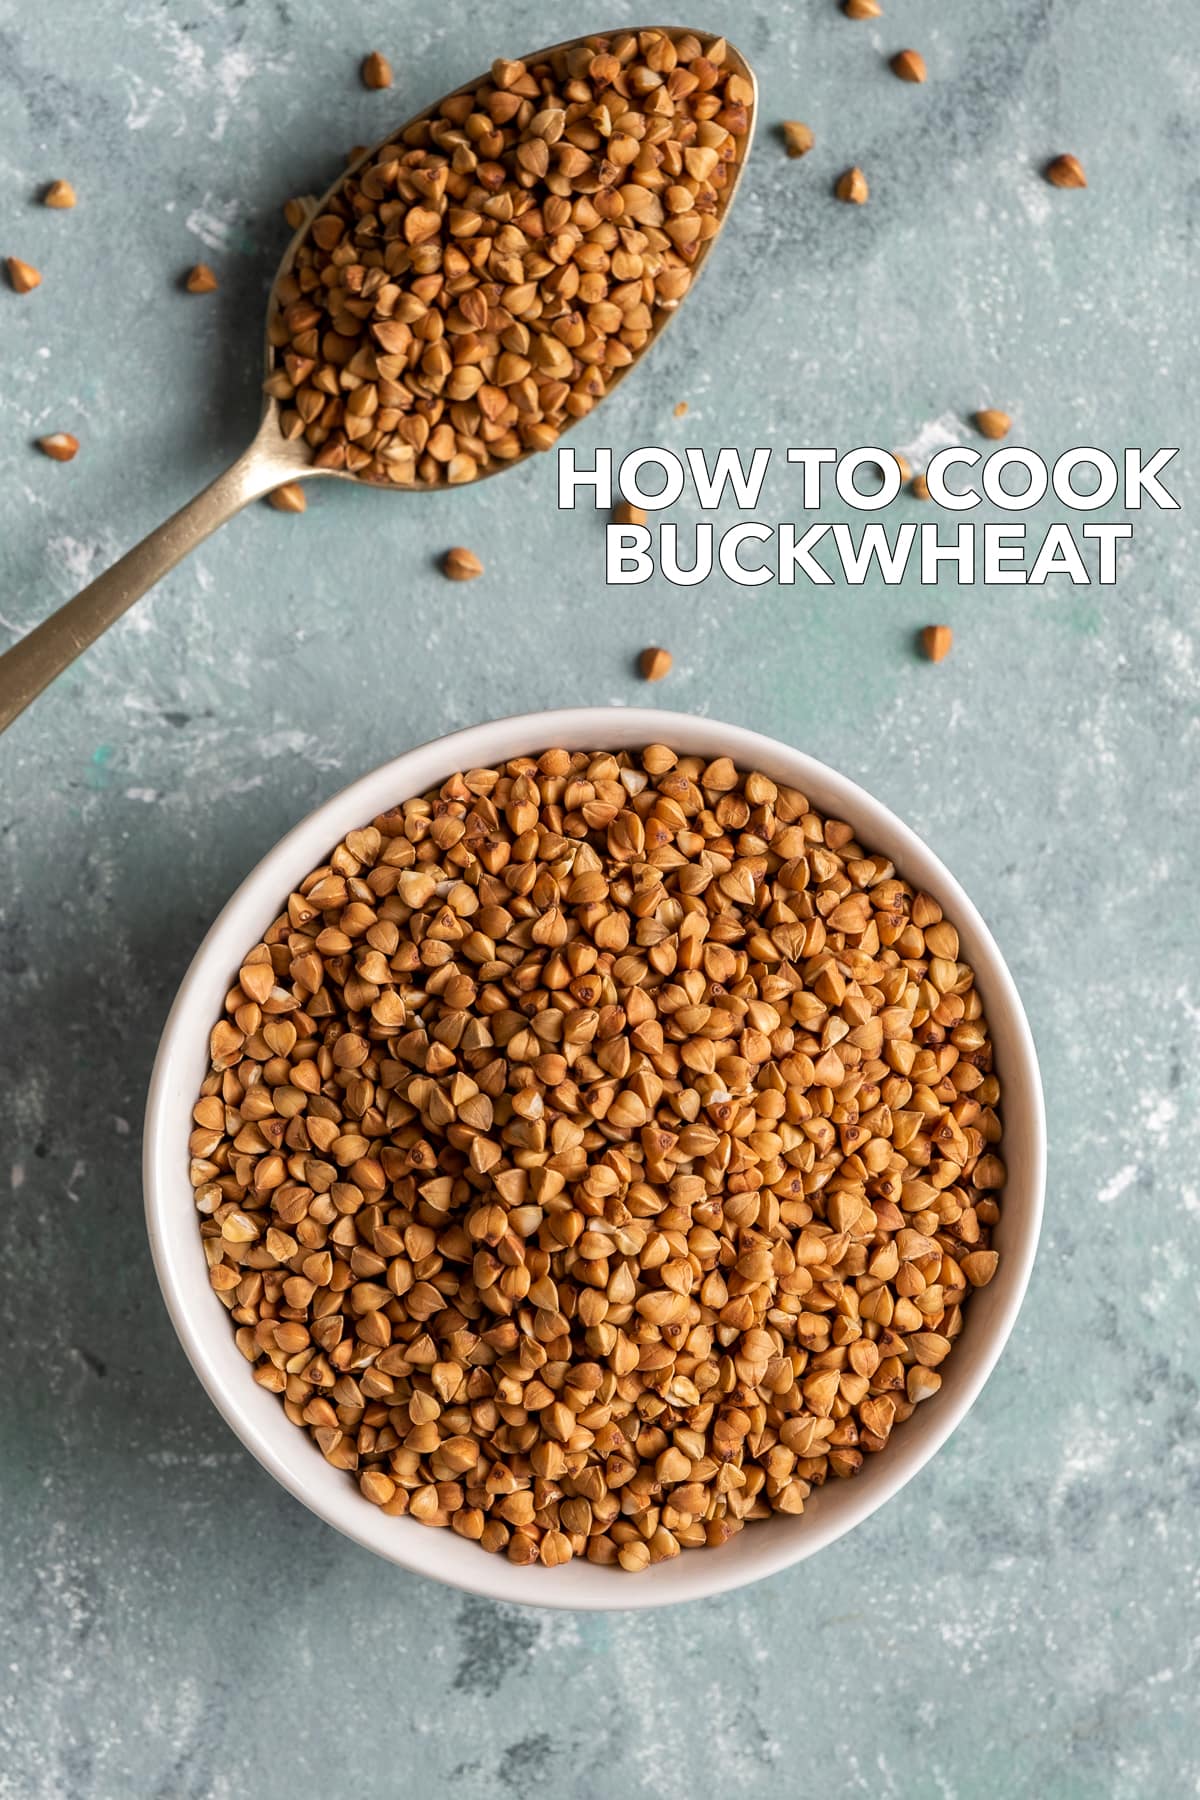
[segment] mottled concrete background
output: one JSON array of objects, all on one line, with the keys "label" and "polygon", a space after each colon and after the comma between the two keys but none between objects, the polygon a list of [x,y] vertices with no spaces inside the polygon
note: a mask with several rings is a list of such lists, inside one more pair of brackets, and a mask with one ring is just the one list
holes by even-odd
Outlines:
[{"label": "mottled concrete background", "polygon": [[[737,589],[603,591],[599,516],[556,512],[551,463],[429,501],[318,487],[302,520],[254,507],[182,568],[17,724],[0,746],[3,864],[3,1474],[0,1792],[6,1800],[531,1797],[870,1795],[896,1800],[1197,1793],[1197,1024],[1196,247],[1200,14],[1177,0],[885,0],[886,19],[854,25],[828,0],[729,7],[700,0],[694,23],[729,27],[763,76],[763,120],[807,119],[819,147],[798,165],[764,131],[729,236],[668,340],[579,443],[930,445],[959,437],[974,406],[1004,406],[1030,446],[1179,444],[1180,515],[1142,513],[1118,589]],[[654,640],[675,650],[676,674],[650,697],[780,734],[860,778],[923,830],[985,907],[1022,986],[1043,1057],[1052,1137],[1047,1231],[1026,1307],[1000,1371],[954,1443],[885,1511],[811,1564],[741,1595],[660,1615],[568,1618],[477,1603],[368,1559],[288,1499],[237,1445],[184,1365],[157,1294],[142,1231],[139,1117],[158,1029],[200,933],[251,862],[318,800],[394,751],[478,718],[549,703],[644,701],[631,661]],[[285,234],[280,202],[324,183],[345,152],[505,52],[633,16],[627,1],[368,6],[365,0],[0,0],[0,248],[41,266],[45,285],[26,299],[0,292],[0,642],[12,641],[232,458],[253,425],[262,297]],[[956,627],[954,657],[936,671],[912,656],[913,630],[940,614]],[[1062,148],[1084,160],[1089,191],[1057,194],[1036,170]],[[458,541],[483,554],[485,580],[447,585],[433,559]],[[397,65],[390,95],[359,87],[357,58],[379,45]],[[835,205],[831,180],[856,160],[871,179],[866,209]],[[28,440],[62,428],[84,445],[69,468],[38,458]],[[884,57],[910,43],[927,55],[927,87],[894,81]],[[201,255],[220,272],[215,298],[181,295],[178,274]],[[79,188],[76,212],[44,212],[32,197],[59,175]]]}]

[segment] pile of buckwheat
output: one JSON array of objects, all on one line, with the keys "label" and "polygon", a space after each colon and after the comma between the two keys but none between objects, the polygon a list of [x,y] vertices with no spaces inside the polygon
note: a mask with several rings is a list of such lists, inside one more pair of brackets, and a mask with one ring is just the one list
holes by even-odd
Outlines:
[{"label": "pile of buckwheat", "polygon": [[519,1563],[560,1564],[574,1556],[635,1571],[692,1547],[720,1545],[750,1520],[801,1512],[813,1486],[854,1473],[938,1386],[970,1293],[995,1273],[1000,1093],[986,1019],[955,929],[938,906],[793,788],[655,744],[639,753],[549,752],[459,774],[347,835],[246,957],[211,1035],[211,1069],[193,1113],[192,1178],[210,1276],[256,1379],[383,1511],[450,1528]]},{"label": "pile of buckwheat", "polygon": [[528,451],[544,449],[603,396],[687,291],[696,261],[719,227],[723,192],[749,126],[753,85],[731,66],[725,41],[645,30],[598,38],[535,63],[499,60],[477,88],[450,97],[354,170],[312,223],[288,274],[279,283],[268,335],[276,358],[266,389],[280,401],[284,437],[306,441],[318,465],[397,484],[462,482]]}]

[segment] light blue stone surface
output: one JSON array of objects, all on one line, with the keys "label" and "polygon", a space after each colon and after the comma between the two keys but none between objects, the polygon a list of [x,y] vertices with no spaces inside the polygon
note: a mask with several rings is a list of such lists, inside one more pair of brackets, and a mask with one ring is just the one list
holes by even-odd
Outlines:
[{"label": "light blue stone surface", "polygon": [[[975,406],[1003,406],[1031,447],[1182,445],[1171,475],[1181,513],[1141,512],[1118,588],[807,588],[603,589],[601,515],[558,512],[548,458],[484,487],[424,499],[317,485],[303,519],[253,507],[183,566],[18,722],[0,745],[3,1107],[0,1794],[7,1800],[344,1800],[862,1795],[879,1800],[1129,1800],[1200,1792],[1197,1734],[1197,1019],[1197,183],[1200,11],[1177,0],[886,0],[883,20],[850,24],[829,0],[721,7],[699,0],[695,24],[726,28],[759,68],[764,126],[728,235],[662,348],[578,434],[578,445],[896,445],[916,454],[962,436]],[[241,1450],[191,1377],[157,1295],[141,1224],[138,1142],[145,1083],[166,1007],[203,929],[251,863],[317,801],[397,750],[477,719],[550,704],[647,701],[750,724],[799,744],[864,782],[924,833],[984,907],[1022,987],[1043,1059],[1052,1143],[1046,1234],[1026,1306],[1000,1370],[955,1440],[896,1501],[810,1565],[730,1598],[653,1616],[557,1617],[473,1601],[373,1561],[304,1512]],[[228,462],[252,432],[263,304],[290,194],[322,188],[344,154],[504,53],[632,17],[626,1],[367,6],[364,0],[0,0],[0,248],[43,269],[34,295],[0,294],[0,644],[13,641]],[[956,628],[954,655],[937,670],[913,656],[913,632],[938,616]],[[1088,191],[1056,193],[1037,170],[1063,148],[1084,161]],[[435,561],[454,542],[481,552],[485,579],[446,584]],[[817,149],[787,161],[769,126],[795,116],[813,125]],[[671,680],[647,691],[632,661],[652,641],[676,654]],[[397,66],[391,93],[365,93],[356,64],[375,45]],[[837,206],[831,182],[856,161],[872,184],[866,208]],[[39,458],[29,440],[65,428],[84,446],[69,467]],[[927,86],[897,83],[885,57],[911,43],[928,59]],[[180,294],[178,275],[201,256],[220,273],[215,297]],[[75,212],[39,209],[38,187],[62,175],[79,189]]]}]

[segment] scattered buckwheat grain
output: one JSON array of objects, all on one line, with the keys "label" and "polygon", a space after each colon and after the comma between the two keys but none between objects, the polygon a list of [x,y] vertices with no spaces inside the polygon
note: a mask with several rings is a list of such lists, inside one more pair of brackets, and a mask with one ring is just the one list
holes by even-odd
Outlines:
[{"label": "scattered buckwheat grain", "polygon": [[301,482],[289,482],[280,485],[267,495],[268,504],[276,510],[292,514],[299,514],[305,512],[307,507],[307,498]]},{"label": "scattered buckwheat grain", "polygon": [[65,432],[56,432],[37,439],[37,446],[47,457],[59,462],[68,462],[74,459],[80,448],[79,441],[73,434]]},{"label": "scattered buckwheat grain", "polygon": [[782,126],[782,133],[788,156],[794,158],[804,157],[813,147],[815,142],[814,134],[808,125],[798,121],[786,121]]},{"label": "scattered buckwheat grain", "polygon": [[648,647],[639,654],[639,671],[643,679],[649,682],[659,682],[669,673],[673,663],[673,659],[669,651],[660,647]]},{"label": "scattered buckwheat grain", "polygon": [[388,59],[378,51],[373,51],[364,58],[361,67],[361,76],[364,86],[372,90],[381,90],[389,88],[393,85],[393,69]]},{"label": "scattered buckwheat grain", "polygon": [[38,269],[19,258],[9,256],[6,260],[6,269],[11,287],[18,293],[24,294],[31,291],[41,284],[42,276]]},{"label": "scattered buckwheat grain", "polygon": [[447,551],[443,560],[443,571],[448,578],[458,581],[464,581],[478,578],[484,571],[484,566],[478,556],[468,548],[456,547]]},{"label": "scattered buckwheat grain", "polygon": [[1080,189],[1088,187],[1082,164],[1073,154],[1068,153],[1057,156],[1049,163],[1044,171],[1046,180],[1055,187]]}]

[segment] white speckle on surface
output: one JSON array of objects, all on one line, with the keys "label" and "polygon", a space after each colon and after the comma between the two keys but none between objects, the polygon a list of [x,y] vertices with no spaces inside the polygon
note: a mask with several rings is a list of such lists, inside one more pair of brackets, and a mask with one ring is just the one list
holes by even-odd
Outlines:
[{"label": "white speckle on surface", "polygon": [[1043,228],[1051,223],[1056,191],[1040,175],[1035,178],[1031,170],[1030,178],[1022,182],[1019,187],[1021,205],[1028,221],[1035,227]]},{"label": "white speckle on surface", "polygon": [[163,90],[126,71],[124,75],[127,101],[124,123],[130,132],[143,131],[155,118],[166,97]]},{"label": "white speckle on surface", "polygon": [[956,412],[947,411],[928,421],[919,428],[915,434],[898,447],[908,460],[919,468],[939,449],[963,441],[963,421]]},{"label": "white speckle on surface", "polygon": [[1074,1483],[1107,1474],[1121,1450],[1121,1440],[1105,1429],[1105,1421],[1102,1413],[1078,1404],[1071,1411],[1069,1425],[1061,1447],[1060,1459],[1050,1491],[1050,1506],[1061,1506]]},{"label": "white speckle on surface", "polygon": [[245,86],[259,70],[254,57],[243,47],[231,47],[222,53],[215,64],[213,75],[218,90],[231,103],[237,103]]},{"label": "white speckle on surface", "polygon": [[1176,1119],[1178,1110],[1176,1103],[1168,1095],[1159,1095],[1153,1101],[1145,1115],[1145,1126],[1147,1130],[1156,1133],[1165,1133]]},{"label": "white speckle on surface", "polygon": [[231,232],[238,218],[242,203],[237,197],[223,200],[206,193],[201,204],[190,211],[185,219],[186,229],[201,240],[208,250],[223,251],[227,246]]},{"label": "white speckle on surface", "polygon": [[48,557],[65,579],[67,586],[74,590],[89,583],[115,557],[116,547],[111,532],[105,531],[89,539],[80,539],[66,533],[51,537],[46,547]]},{"label": "white speckle on surface", "polygon": [[257,740],[256,751],[262,758],[294,757],[302,754],[313,759],[316,766],[329,769],[335,769],[341,766],[340,758],[331,750],[322,745],[314,736],[298,728],[285,727],[264,735]]},{"label": "white speckle on surface", "polygon": [[1116,1200],[1132,1186],[1137,1177],[1137,1167],[1131,1163],[1120,1170],[1098,1190],[1096,1198],[1102,1204],[1109,1204]]}]

